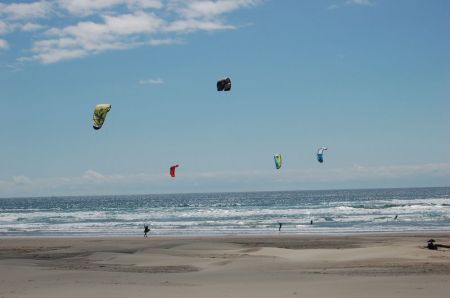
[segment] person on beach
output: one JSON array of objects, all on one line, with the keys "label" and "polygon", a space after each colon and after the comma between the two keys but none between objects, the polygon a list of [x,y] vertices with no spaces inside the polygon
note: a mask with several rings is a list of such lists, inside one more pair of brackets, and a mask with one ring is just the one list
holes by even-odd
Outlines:
[{"label": "person on beach", "polygon": [[435,240],[433,239],[429,239],[427,245],[428,249],[433,250],[437,250],[438,248],[439,247],[435,244]]},{"label": "person on beach", "polygon": [[445,248],[450,248],[450,245],[437,244],[435,240],[433,239],[431,239],[427,241],[427,245],[428,249],[433,250],[438,250],[438,247]]},{"label": "person on beach", "polygon": [[151,230],[149,228],[148,225],[144,225],[144,237],[148,237],[147,233]]},{"label": "person on beach", "polygon": [[395,215],[394,220],[397,220],[398,219],[398,215]]},{"label": "person on beach", "polygon": [[279,224],[279,231],[281,231],[282,225],[284,224],[280,223]]},{"label": "person on beach", "polygon": [[313,225],[313,220],[311,220],[310,223],[310,225]]}]

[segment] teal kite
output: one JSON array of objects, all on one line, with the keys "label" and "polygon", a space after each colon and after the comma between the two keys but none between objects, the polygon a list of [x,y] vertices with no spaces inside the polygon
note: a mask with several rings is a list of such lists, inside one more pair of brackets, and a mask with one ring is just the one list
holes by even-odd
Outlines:
[{"label": "teal kite", "polygon": [[317,155],[317,159],[319,163],[323,163],[324,159],[323,161],[323,153],[326,149],[327,151],[327,147],[322,147],[318,149]]}]

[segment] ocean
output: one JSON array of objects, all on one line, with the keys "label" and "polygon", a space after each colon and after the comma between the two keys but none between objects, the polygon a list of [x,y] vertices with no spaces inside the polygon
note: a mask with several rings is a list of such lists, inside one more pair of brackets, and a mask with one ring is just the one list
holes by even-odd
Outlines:
[{"label": "ocean", "polygon": [[[293,191],[218,193],[147,195],[94,196],[23,198],[8,198],[0,199],[0,236],[124,236],[143,235],[143,224],[149,224],[151,229],[150,235],[214,235],[330,233],[402,231],[450,231],[450,188],[406,188],[398,189],[343,190],[311,191]],[[278,232],[279,223],[283,223],[282,230]]]}]

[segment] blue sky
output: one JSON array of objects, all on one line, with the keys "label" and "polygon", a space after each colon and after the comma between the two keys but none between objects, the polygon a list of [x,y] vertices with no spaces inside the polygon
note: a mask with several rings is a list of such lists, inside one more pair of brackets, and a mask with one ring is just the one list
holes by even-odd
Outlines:
[{"label": "blue sky", "polygon": [[[211,1],[189,0],[57,0],[53,1],[0,1],[0,197],[60,195],[198,192],[430,186],[450,186],[450,2],[445,0],[349,0],[227,0]],[[102,129],[96,132],[92,128],[92,112],[97,103],[111,103],[112,108]],[[229,75],[233,83],[232,92],[220,93],[215,90],[216,80]],[[316,149],[322,146],[329,147],[322,165],[315,160]],[[275,170],[273,159],[274,153],[282,153],[284,160],[283,169]],[[169,177],[168,168],[175,163],[179,164],[176,180]]]}]

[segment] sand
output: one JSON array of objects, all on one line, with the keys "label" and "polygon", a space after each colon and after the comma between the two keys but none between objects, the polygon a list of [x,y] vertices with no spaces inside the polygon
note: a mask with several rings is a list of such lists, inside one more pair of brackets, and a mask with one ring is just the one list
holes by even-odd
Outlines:
[{"label": "sand", "polygon": [[434,238],[438,243],[450,244],[450,233],[422,233],[401,234],[305,235],[199,237],[97,238],[0,238],[0,298],[25,297],[65,298],[78,297],[197,297],[349,297],[450,297],[450,249],[434,251],[425,248],[427,239]]}]

